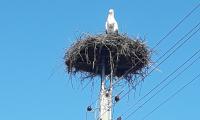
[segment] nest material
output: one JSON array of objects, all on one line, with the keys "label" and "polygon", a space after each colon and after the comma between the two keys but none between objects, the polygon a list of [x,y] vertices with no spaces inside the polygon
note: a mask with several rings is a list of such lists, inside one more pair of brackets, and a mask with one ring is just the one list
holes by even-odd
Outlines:
[{"label": "nest material", "polygon": [[90,75],[94,76],[99,75],[101,75],[102,71],[102,59],[104,59],[105,71],[105,75],[110,75],[111,73],[113,77],[124,77],[124,78],[129,80],[133,78],[133,76],[140,75],[142,76],[145,72],[150,62],[150,52],[148,48],[144,43],[142,40],[129,38],[127,35],[105,34],[101,34],[99,35],[95,35],[93,36],[89,35],[85,35],[81,37],[80,38],[76,43],[69,48],[65,55],[65,63],[67,67],[68,72],[71,73],[81,72],[88,76]]}]

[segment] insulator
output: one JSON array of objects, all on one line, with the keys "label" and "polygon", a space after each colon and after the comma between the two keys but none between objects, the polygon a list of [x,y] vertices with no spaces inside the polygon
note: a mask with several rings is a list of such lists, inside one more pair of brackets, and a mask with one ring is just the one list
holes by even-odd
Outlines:
[{"label": "insulator", "polygon": [[106,97],[109,97],[109,93],[106,93]]},{"label": "insulator", "polygon": [[87,109],[87,111],[92,111],[92,107],[90,106],[88,106]]},{"label": "insulator", "polygon": [[116,119],[118,120],[122,120],[121,116]]},{"label": "insulator", "polygon": [[119,95],[115,96],[115,100],[117,103],[120,99],[120,98]]}]

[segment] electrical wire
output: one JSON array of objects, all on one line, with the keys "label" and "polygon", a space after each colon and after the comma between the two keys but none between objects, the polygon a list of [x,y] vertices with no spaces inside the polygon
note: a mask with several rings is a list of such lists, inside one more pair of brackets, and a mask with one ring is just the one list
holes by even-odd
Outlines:
[{"label": "electrical wire", "polygon": [[[172,55],[181,47],[195,35],[200,29],[199,27],[195,32],[194,32],[185,40],[177,47],[174,49],[176,50],[174,50],[162,61],[152,70],[144,77],[141,81],[145,80],[143,79],[150,75],[153,71],[165,61]],[[189,35],[188,33],[192,33],[190,32],[193,31],[194,28],[196,28],[198,26],[199,26],[200,23],[199,22],[196,26],[185,35],[184,34],[184,38],[183,36],[179,41],[183,39]],[[122,99],[129,93],[134,89],[132,87],[129,91],[124,94],[121,98]],[[102,116],[104,114],[103,112]],[[100,115],[99,118],[101,117]]]},{"label": "electrical wire", "polygon": [[[158,43],[152,48],[154,49],[164,40],[176,29],[181,25],[179,24],[182,24],[192,13],[200,7],[200,3],[192,9],[183,19],[170,30],[162,39],[158,41]],[[95,104],[98,100],[98,99],[94,101],[91,105]]]},{"label": "electrical wire", "polygon": [[[198,4],[187,14],[186,15],[183,19],[182,18],[180,22],[177,22],[179,23],[175,25],[164,37],[157,42],[157,44],[151,49],[154,50],[160,43],[161,45],[161,42],[167,38],[174,30],[178,28],[181,24],[182,23],[196,10],[200,7],[200,3]],[[135,69],[134,68],[139,62],[138,63],[137,62],[135,66],[132,66],[134,67],[130,69],[124,74],[128,74],[131,70],[131,69]],[[165,54],[158,59],[158,60],[162,58]]]},{"label": "electrical wire", "polygon": [[157,44],[152,48],[155,49],[155,47],[156,47],[164,40],[176,29],[189,17],[192,13],[200,7],[200,3],[196,5],[182,20],[181,18],[181,21],[172,28],[162,39],[157,42]]},{"label": "electrical wire", "polygon": [[141,119],[142,120],[144,120],[149,116],[163,105],[169,101],[169,100],[173,98],[180,92],[193,82],[196,80],[198,80],[196,79],[200,77],[200,74],[198,74],[198,75],[186,84],[179,89],[173,94],[170,96],[164,101],[155,108]]},{"label": "electrical wire", "polygon": [[[192,36],[198,32],[200,28],[199,29],[195,31],[192,35],[189,35],[191,36],[187,39],[180,45],[169,55],[168,55],[166,59],[163,60],[160,64],[155,67],[156,68],[152,70],[146,77],[154,70],[162,63],[168,58],[179,48],[189,40]],[[188,33],[190,33],[198,26],[199,26],[200,23],[199,23],[192,29],[183,37],[176,43],[177,44],[172,47],[174,47],[188,35],[190,34]],[[128,89],[130,90],[124,95],[123,95],[121,99],[127,95],[129,93],[130,93],[133,88],[132,89]],[[151,90],[145,97],[149,94],[161,84],[163,83],[160,83],[160,84]],[[160,57],[157,61],[163,57],[164,56],[165,56],[167,52],[168,52],[173,48],[171,47],[164,55]],[[144,98],[143,96],[139,101],[136,102],[136,104]],[[135,104],[134,105],[135,107]]]},{"label": "electrical wire", "polygon": [[[134,111],[129,114],[124,120],[126,120],[131,116],[134,114],[140,109],[154,97],[163,90],[165,89],[163,88],[165,88],[177,78],[187,70],[196,62],[200,59],[200,56],[193,61],[184,69],[180,72],[171,80],[160,89],[148,99]],[[185,62],[172,73],[176,72],[187,63],[200,52],[200,49]],[[148,95],[151,94],[149,93],[153,91],[151,91],[146,94],[140,99],[132,106],[128,109],[129,110],[125,112],[127,113],[129,111],[138,103]],[[168,76],[157,85],[153,88],[155,88],[162,84],[164,82],[171,76],[171,74]]]},{"label": "electrical wire", "polygon": [[[200,29],[199,27],[195,32],[190,35],[187,39],[182,42],[184,43],[182,43],[174,50],[163,60],[152,70],[140,81],[142,81],[148,76],[158,67],[172,55],[181,47],[195,35]],[[130,94],[130,91],[134,88],[131,89],[126,93],[122,96],[122,98],[125,97],[129,92]]]},{"label": "electrical wire", "polygon": [[[155,63],[150,66],[150,67],[156,63],[160,60],[168,53],[173,49],[183,40],[197,28],[200,24],[200,22],[194,27],[186,34],[179,40],[171,47],[160,57],[154,62]],[[132,69],[134,69],[139,62],[137,62],[135,66],[134,66],[128,70],[127,71],[123,76],[127,75]],[[118,81],[117,81],[112,85],[114,85],[119,81],[122,79],[122,77],[118,79]],[[158,66],[153,69],[155,70]]]}]

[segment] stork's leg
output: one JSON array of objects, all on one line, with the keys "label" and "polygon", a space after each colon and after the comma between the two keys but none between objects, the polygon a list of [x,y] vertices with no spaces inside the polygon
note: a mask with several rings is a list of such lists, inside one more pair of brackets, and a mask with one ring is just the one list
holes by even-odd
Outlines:
[{"label": "stork's leg", "polygon": [[115,34],[118,35],[118,30],[117,31],[116,29]]}]

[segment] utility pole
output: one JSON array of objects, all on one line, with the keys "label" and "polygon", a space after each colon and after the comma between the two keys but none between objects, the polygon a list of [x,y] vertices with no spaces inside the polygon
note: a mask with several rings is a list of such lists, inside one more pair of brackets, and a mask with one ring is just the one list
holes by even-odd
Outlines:
[{"label": "utility pole", "polygon": [[102,58],[101,63],[102,69],[101,80],[101,84],[100,95],[99,102],[100,100],[99,107],[100,107],[98,120],[112,120],[112,77],[110,77],[110,84],[108,88],[107,89],[106,83],[105,68],[105,54],[104,56],[102,51]]}]

